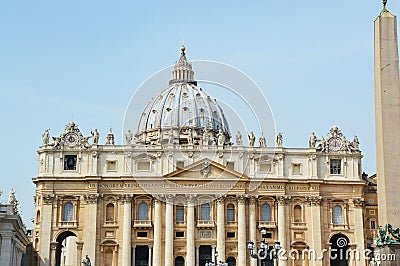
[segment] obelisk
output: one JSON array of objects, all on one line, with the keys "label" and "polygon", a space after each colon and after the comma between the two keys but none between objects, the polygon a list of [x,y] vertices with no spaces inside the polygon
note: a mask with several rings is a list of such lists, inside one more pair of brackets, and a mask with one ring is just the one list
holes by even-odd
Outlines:
[{"label": "obelisk", "polygon": [[[374,68],[375,90],[375,116],[376,138],[376,161],[378,185],[378,209],[379,229],[377,241],[377,245],[381,248],[381,253],[398,253],[398,241],[392,232],[391,228],[395,229],[400,227],[400,90],[399,67],[398,42],[396,16],[390,13],[386,7],[387,1],[383,1],[383,9],[375,21],[374,26],[375,31],[374,36]],[[398,264],[384,264],[383,265],[396,265]],[[392,250],[394,244],[396,251]],[[392,245],[391,250],[387,245]]]}]

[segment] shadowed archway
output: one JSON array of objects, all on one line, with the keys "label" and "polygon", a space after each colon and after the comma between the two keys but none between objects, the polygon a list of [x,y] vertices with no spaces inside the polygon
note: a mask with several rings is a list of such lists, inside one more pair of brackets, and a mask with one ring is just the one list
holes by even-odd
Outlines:
[{"label": "shadowed archway", "polygon": [[64,241],[69,237],[77,237],[76,234],[70,231],[65,231],[58,235],[56,242],[58,243],[56,248],[55,265],[57,266],[61,266],[61,258],[63,246]]}]

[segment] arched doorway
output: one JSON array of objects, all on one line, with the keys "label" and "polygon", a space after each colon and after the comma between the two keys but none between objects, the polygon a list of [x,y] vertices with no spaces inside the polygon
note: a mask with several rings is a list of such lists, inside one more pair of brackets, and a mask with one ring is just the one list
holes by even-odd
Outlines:
[{"label": "arched doorway", "polygon": [[181,256],[179,256],[175,258],[175,266],[183,266],[185,265],[185,261],[183,257]]},{"label": "arched doorway", "polygon": [[228,262],[228,266],[236,266],[236,259],[233,257],[228,257],[226,261],[227,264]]},{"label": "arched doorway", "polygon": [[348,266],[348,256],[347,252],[349,241],[349,240],[346,235],[340,234],[336,234],[331,237],[330,242],[331,246],[330,257],[330,265],[333,266]]},{"label": "arched doorway", "polygon": [[58,235],[56,242],[58,243],[56,248],[55,265],[58,266],[62,266],[70,264],[74,265],[76,263],[77,253],[76,242],[77,238],[76,234],[70,231],[65,231]]}]

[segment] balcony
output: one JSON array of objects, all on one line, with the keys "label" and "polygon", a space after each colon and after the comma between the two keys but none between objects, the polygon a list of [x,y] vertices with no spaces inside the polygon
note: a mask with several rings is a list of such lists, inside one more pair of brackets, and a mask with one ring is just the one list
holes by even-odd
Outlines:
[{"label": "balcony", "polygon": [[197,228],[211,228],[215,227],[215,224],[213,220],[197,220]]},{"label": "balcony", "polygon": [[77,228],[77,221],[61,221],[59,224],[59,228]]},{"label": "balcony", "polygon": [[178,227],[185,227],[186,226],[186,222],[184,221],[175,221],[175,226]]},{"label": "balcony", "polygon": [[151,220],[134,220],[133,225],[134,228],[148,228],[152,227],[152,225]]},{"label": "balcony", "polygon": [[117,222],[112,220],[107,220],[109,221],[105,221],[104,227],[118,227],[118,223]]},{"label": "balcony", "polygon": [[303,222],[292,222],[292,223],[291,227],[293,228],[302,229],[306,229],[307,223]]},{"label": "balcony", "polygon": [[345,230],[349,229],[349,228],[348,224],[338,224],[330,223],[330,226],[331,230]]},{"label": "balcony", "polygon": [[259,221],[258,224],[258,228],[260,229],[264,228],[268,229],[272,229],[276,228],[276,222],[274,221]]}]

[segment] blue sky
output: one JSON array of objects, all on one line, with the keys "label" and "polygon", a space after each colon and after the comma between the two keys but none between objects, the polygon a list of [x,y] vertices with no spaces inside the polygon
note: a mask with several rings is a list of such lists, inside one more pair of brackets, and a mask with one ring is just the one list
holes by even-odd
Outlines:
[{"label": "blue sky", "polygon": [[[37,149],[41,142],[43,129],[50,128],[53,135],[59,135],[70,120],[74,119],[85,135],[97,127],[103,139],[110,126],[117,135],[117,143],[121,143],[121,130],[125,110],[135,89],[152,74],[178,60],[180,44],[184,39],[189,60],[213,60],[232,65],[250,76],[265,93],[275,118],[277,130],[284,132],[284,145],[288,147],[306,147],[311,130],[319,136],[325,135],[333,124],[339,126],[350,140],[356,133],[359,137],[364,156],[362,169],[370,175],[375,172],[375,157],[373,95],[373,22],[382,7],[380,1],[361,0],[311,1],[255,1],[251,3],[240,1],[200,1],[196,2],[168,1],[42,1],[0,1],[0,85],[1,137],[2,141],[0,187],[5,192],[0,200],[7,200],[9,188],[14,187],[21,202],[21,211],[29,228],[33,211],[32,197],[35,189],[30,179],[37,174]],[[389,10],[400,15],[400,4],[389,0]]]}]

